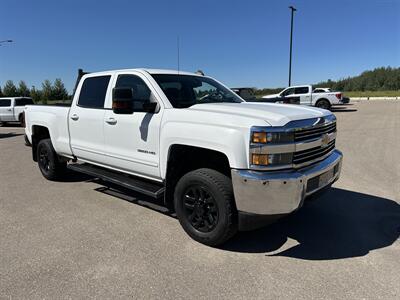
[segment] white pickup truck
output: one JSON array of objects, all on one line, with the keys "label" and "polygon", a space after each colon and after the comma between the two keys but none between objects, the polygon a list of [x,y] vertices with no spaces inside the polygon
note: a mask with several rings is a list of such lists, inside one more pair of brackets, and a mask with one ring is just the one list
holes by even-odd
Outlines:
[{"label": "white pickup truck", "polygon": [[50,180],[60,178],[66,168],[85,173],[156,198],[162,198],[166,206],[175,211],[184,230],[194,239],[202,243],[215,246],[223,243],[238,231],[254,229],[300,208],[305,198],[328,187],[339,178],[343,153],[335,149],[336,127],[336,118],[331,112],[315,108],[275,104],[246,102],[228,88],[212,78],[196,74],[165,70],[129,69],[88,74],[84,75],[77,86],[71,107],[26,106],[26,134],[32,145],[32,155],[44,177]]},{"label": "white pickup truck", "polygon": [[24,121],[23,119],[24,115],[23,114],[25,105],[33,105],[34,103],[32,99],[28,97],[4,97],[0,99],[0,123],[4,124],[8,122],[20,122],[22,125]]},{"label": "white pickup truck", "polygon": [[299,99],[299,105],[307,105],[325,109],[330,109],[334,105],[343,104],[342,100],[343,96],[341,92],[324,91],[324,90],[318,87],[315,91],[311,85],[303,85],[301,86],[292,86],[285,89],[278,94],[268,95],[261,97],[264,99],[274,99],[279,101],[279,98],[285,99],[286,98],[291,98],[295,97]]}]

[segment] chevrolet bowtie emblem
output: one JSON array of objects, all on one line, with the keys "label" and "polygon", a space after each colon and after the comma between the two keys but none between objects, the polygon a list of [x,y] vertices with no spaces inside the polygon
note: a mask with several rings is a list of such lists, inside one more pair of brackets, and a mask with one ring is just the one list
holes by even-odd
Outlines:
[{"label": "chevrolet bowtie emblem", "polygon": [[330,139],[328,133],[327,135],[326,133],[322,135],[321,138],[321,147],[323,147],[323,148],[328,146],[329,142]]}]

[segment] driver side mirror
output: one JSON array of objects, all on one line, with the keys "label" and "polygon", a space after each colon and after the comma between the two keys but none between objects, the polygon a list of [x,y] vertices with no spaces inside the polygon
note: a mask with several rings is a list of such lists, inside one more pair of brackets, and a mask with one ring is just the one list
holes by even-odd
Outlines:
[{"label": "driver side mirror", "polygon": [[157,102],[143,101],[134,99],[133,89],[126,87],[117,87],[113,89],[112,106],[113,112],[116,114],[131,114],[134,112],[139,112],[154,113],[157,108]]},{"label": "driver side mirror", "polygon": [[115,114],[132,114],[134,110],[133,109],[133,88],[117,87],[113,89],[112,104],[112,109]]}]

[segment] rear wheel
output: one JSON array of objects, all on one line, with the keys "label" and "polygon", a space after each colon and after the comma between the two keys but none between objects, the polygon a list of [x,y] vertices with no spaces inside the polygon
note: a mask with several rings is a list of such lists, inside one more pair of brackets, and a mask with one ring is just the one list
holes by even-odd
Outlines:
[{"label": "rear wheel", "polygon": [[60,161],[53,147],[50,139],[43,139],[38,143],[37,150],[38,165],[41,172],[46,179],[51,180],[55,180],[60,178],[64,174],[66,167],[66,162],[60,162]]},{"label": "rear wheel", "polygon": [[21,126],[21,127],[25,127],[25,121],[24,114],[21,113],[19,116],[19,122]]},{"label": "rear wheel", "polygon": [[237,212],[234,203],[232,184],[230,179],[220,172],[210,169],[205,168],[192,171],[186,174],[181,178],[176,186],[174,200],[175,210],[180,223],[186,232],[195,240],[206,245],[215,246],[222,244],[234,235],[237,231]]},{"label": "rear wheel", "polygon": [[32,146],[26,134],[24,136],[24,141],[26,146]]},{"label": "rear wheel", "polygon": [[329,101],[325,99],[322,99],[318,101],[315,106],[319,108],[326,109],[326,110],[330,110],[331,106],[331,105]]}]

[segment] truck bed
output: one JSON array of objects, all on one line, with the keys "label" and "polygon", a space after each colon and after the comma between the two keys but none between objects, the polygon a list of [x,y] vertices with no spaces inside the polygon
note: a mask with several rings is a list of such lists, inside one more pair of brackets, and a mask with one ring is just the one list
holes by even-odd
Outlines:
[{"label": "truck bed", "polygon": [[35,127],[42,126],[48,128],[53,145],[53,146],[57,153],[68,156],[72,155],[69,138],[68,117],[70,108],[69,106],[39,105],[29,105],[25,107],[25,123],[26,125],[25,132],[30,142],[32,143],[31,137],[35,130]]}]

